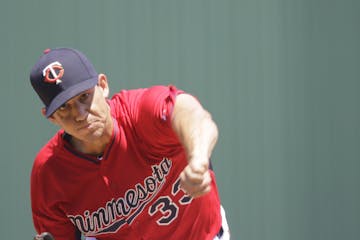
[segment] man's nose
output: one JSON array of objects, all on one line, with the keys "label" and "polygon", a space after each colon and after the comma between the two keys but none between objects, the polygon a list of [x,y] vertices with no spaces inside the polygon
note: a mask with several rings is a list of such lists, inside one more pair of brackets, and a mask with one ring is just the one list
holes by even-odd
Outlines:
[{"label": "man's nose", "polygon": [[75,101],[73,109],[73,115],[76,121],[82,121],[86,119],[88,112],[88,107],[87,105],[82,103],[78,101]]}]

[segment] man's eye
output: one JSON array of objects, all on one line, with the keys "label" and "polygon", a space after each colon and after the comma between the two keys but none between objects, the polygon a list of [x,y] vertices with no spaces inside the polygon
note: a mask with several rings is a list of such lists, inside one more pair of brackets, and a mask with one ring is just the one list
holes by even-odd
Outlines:
[{"label": "man's eye", "polygon": [[83,102],[87,100],[90,94],[89,93],[85,93],[81,95],[80,100]]},{"label": "man's eye", "polygon": [[65,111],[68,107],[68,105],[66,103],[62,105],[58,108],[58,110],[63,111]]}]

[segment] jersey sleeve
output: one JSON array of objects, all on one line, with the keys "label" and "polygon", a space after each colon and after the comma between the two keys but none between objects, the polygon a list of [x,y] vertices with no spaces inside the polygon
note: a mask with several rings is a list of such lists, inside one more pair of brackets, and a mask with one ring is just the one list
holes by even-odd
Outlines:
[{"label": "jersey sleeve", "polygon": [[184,92],[173,86],[155,86],[150,88],[149,88],[144,92],[139,100],[139,103],[136,112],[135,129],[139,137],[144,144],[144,147],[148,153],[152,153],[158,155],[172,155],[171,151],[175,151],[179,150],[180,144],[175,132],[173,130],[171,124],[171,115],[173,110],[177,95]]},{"label": "jersey sleeve", "polygon": [[41,163],[40,159],[36,159],[33,168],[31,175],[31,200],[32,214],[34,226],[38,234],[45,232],[49,232],[54,236],[56,240],[80,240],[80,234],[69,220],[61,209],[61,190],[56,183],[55,179],[51,175],[51,171],[45,164]]}]

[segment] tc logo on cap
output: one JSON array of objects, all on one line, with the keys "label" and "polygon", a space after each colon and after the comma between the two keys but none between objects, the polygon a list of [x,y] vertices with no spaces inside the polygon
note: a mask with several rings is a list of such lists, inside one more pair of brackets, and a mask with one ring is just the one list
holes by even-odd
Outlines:
[{"label": "tc logo on cap", "polygon": [[60,63],[56,61],[57,62],[54,62],[45,67],[43,70],[44,81],[48,83],[54,83],[58,84],[62,82],[61,78],[63,77],[64,73],[64,69]]}]

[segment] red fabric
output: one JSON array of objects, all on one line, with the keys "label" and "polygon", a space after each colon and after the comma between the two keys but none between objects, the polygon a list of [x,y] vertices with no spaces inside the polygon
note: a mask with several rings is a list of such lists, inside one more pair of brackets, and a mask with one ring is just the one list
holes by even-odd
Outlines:
[{"label": "red fabric", "polygon": [[40,151],[35,160],[31,176],[31,194],[33,218],[35,227],[38,232],[48,231],[52,233],[56,240],[76,240],[76,227],[85,235],[95,237],[100,240],[142,239],[203,240],[213,239],[221,226],[220,205],[214,174],[211,193],[196,199],[188,199],[177,185],[178,176],[187,163],[184,151],[171,127],[170,118],[176,95],[182,93],[174,87],[155,86],[151,88],[123,91],[115,95],[109,102],[114,120],[114,130],[112,140],[107,147],[101,161],[95,157],[77,152],[64,140],[64,131],[59,131]]}]

